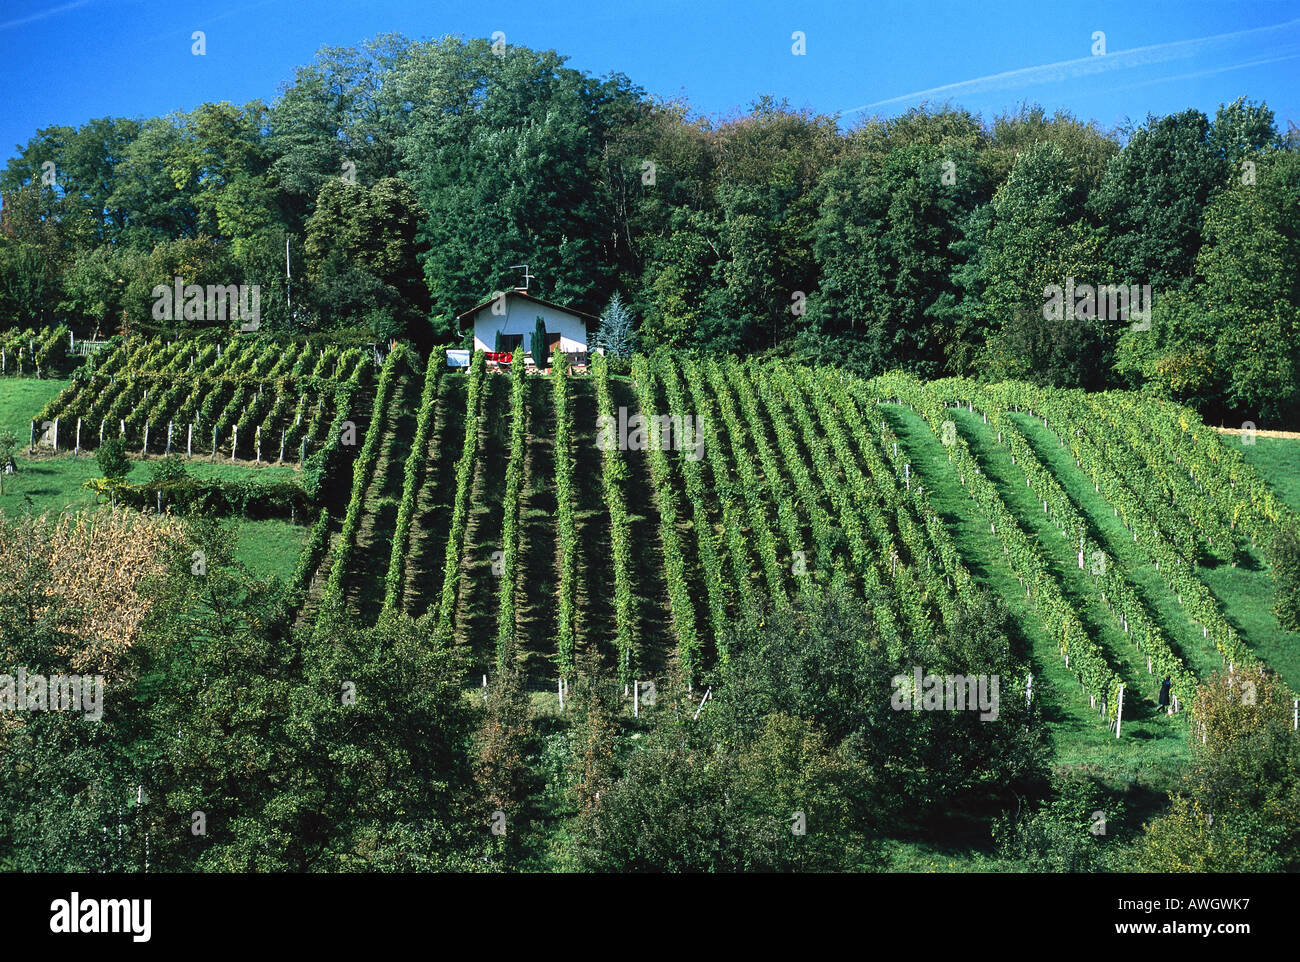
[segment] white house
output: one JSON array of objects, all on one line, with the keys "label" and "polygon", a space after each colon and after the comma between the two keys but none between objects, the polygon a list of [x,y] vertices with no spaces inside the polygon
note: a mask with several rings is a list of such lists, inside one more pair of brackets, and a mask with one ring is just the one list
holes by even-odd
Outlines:
[{"label": "white house", "polygon": [[599,322],[598,317],[537,298],[523,289],[517,288],[488,299],[456,317],[461,329],[472,319],[476,350],[495,351],[498,346],[498,331],[500,351],[511,352],[516,350],[531,351],[531,337],[539,317],[544,320],[548,354],[558,349],[565,353],[587,353],[590,338]]}]

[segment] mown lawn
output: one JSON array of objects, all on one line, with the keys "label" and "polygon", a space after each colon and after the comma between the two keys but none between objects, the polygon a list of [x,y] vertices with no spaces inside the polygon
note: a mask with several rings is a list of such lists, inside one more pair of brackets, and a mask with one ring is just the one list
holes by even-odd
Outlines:
[{"label": "mown lawn", "polygon": [[1271,486],[1279,497],[1293,510],[1300,512],[1300,439],[1283,439],[1258,437],[1252,445],[1241,445],[1240,449],[1245,459]]},{"label": "mown lawn", "polygon": [[[1223,605],[1226,616],[1254,651],[1294,689],[1300,690],[1300,633],[1280,628],[1272,609],[1274,589],[1271,571],[1262,550],[1250,550],[1247,559],[1235,568],[1226,565],[1199,569],[1199,575]],[[1300,513],[1300,440],[1257,437],[1254,444],[1240,445],[1243,456],[1291,509]]]},{"label": "mown lawn", "polygon": [[[84,487],[85,482],[102,476],[93,455],[69,455],[28,457],[21,451],[17,458],[18,474],[5,478],[4,493],[0,498],[0,509],[12,512],[25,510],[29,500],[33,513],[58,513],[96,506],[98,495]],[[288,480],[294,477],[296,469],[290,466],[266,466],[258,468],[196,459],[186,462],[187,473],[194,478],[205,479],[233,480],[255,471],[262,480]],[[149,481],[152,465],[160,459],[152,458],[146,461],[135,461],[127,479],[130,483],[141,483]]]},{"label": "mown lawn", "polygon": [[31,422],[47,404],[70,384],[70,380],[0,377],[0,431],[11,430],[24,445],[29,440],[31,432]]}]

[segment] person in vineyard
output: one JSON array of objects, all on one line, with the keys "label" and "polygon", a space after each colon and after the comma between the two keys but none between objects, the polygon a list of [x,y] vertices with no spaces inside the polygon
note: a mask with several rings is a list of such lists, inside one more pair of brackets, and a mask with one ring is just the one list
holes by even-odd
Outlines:
[{"label": "person in vineyard", "polygon": [[1161,685],[1158,701],[1158,706],[1164,709],[1168,712],[1170,709],[1171,678],[1166,676]]}]

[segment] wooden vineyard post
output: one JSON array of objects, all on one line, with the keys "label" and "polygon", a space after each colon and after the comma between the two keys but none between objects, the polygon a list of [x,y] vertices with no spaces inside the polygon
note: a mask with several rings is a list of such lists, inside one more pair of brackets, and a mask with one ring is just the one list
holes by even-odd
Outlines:
[{"label": "wooden vineyard post", "polygon": [[1293,731],[1300,731],[1300,699],[1295,699],[1293,706]]},{"label": "wooden vineyard post", "polygon": [[104,430],[106,423],[106,419],[101,419],[101,426],[99,432],[99,443],[102,447],[103,441],[103,436]]},{"label": "wooden vineyard post", "polygon": [[1121,684],[1118,691],[1116,730],[1116,739],[1120,738],[1122,722],[1122,717],[1124,698],[1124,685]]},{"label": "wooden vineyard post", "polygon": [[165,455],[170,456],[173,437],[173,422],[169,421],[166,445],[165,450]]},{"label": "wooden vineyard post", "polygon": [[237,442],[238,434],[238,427],[236,424],[232,429],[232,438],[231,461],[234,464],[236,457]]},{"label": "wooden vineyard post", "polygon": [[1032,688],[1033,676],[1031,672],[1027,679],[1026,694],[1027,706],[1032,703]]},{"label": "wooden vineyard post", "polygon": [[78,417],[76,431],[76,439],[74,451],[74,456],[79,456],[82,419]]},{"label": "wooden vineyard post", "polygon": [[633,712],[634,718],[639,717],[639,680],[634,680],[633,687]]},{"label": "wooden vineyard post", "polygon": [[564,688],[563,679],[559,678],[557,681],[557,685],[558,701],[560,710],[563,711],[564,707]]},{"label": "wooden vineyard post", "polygon": [[487,679],[485,673],[482,677],[482,692],[484,703],[486,704],[488,699],[487,690]]},{"label": "wooden vineyard post", "polygon": [[218,441],[218,434],[219,428],[214,426],[213,432],[212,449],[211,460],[214,464],[215,462],[216,453]]},{"label": "wooden vineyard post", "polygon": [[187,440],[187,457],[192,456],[192,447],[193,425],[192,423],[188,425]]},{"label": "wooden vineyard post", "polygon": [[284,454],[285,440],[287,432],[287,429],[282,428],[282,435],[278,461],[282,463],[284,459]]},{"label": "wooden vineyard post", "polygon": [[255,436],[256,463],[260,465],[261,461],[261,448],[260,425],[256,429]]},{"label": "wooden vineyard post", "polygon": [[150,426],[147,422],[145,425],[143,445],[141,451],[142,456],[147,453],[148,444],[149,440]]}]

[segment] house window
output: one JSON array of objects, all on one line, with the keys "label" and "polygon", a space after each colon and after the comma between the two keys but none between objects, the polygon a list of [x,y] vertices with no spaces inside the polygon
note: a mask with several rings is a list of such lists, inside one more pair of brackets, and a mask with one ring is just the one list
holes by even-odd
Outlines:
[{"label": "house window", "polygon": [[505,353],[512,353],[521,348],[523,338],[523,334],[507,334],[497,333],[498,351]]}]

